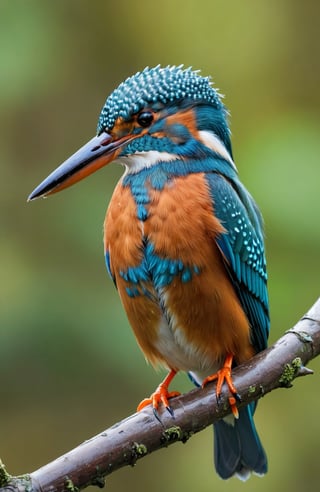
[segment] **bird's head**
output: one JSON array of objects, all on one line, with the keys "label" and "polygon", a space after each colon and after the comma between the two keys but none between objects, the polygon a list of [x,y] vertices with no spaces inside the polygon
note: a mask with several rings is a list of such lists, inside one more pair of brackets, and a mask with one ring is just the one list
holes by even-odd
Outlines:
[{"label": "bird's head", "polygon": [[43,181],[29,196],[29,200],[54,193],[68,187],[111,162],[115,160],[125,165],[128,173],[136,173],[143,169],[161,162],[180,161],[181,165],[188,159],[203,159],[209,156],[215,156],[234,170],[230,139],[230,133],[227,121],[227,112],[217,91],[213,88],[209,77],[201,77],[197,71],[174,66],[162,68],[158,66],[152,69],[147,68],[122,82],[107,99],[99,117],[97,135],[62,164]]}]

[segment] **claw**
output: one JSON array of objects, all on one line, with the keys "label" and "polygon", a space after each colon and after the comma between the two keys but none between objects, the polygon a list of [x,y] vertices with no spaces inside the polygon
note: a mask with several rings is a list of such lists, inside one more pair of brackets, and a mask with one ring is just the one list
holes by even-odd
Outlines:
[{"label": "claw", "polygon": [[[166,406],[166,410],[168,411],[172,418],[174,418],[174,413],[173,409],[169,406]],[[178,396],[177,394],[176,396]]]},{"label": "claw", "polygon": [[156,419],[160,421],[158,410],[160,403],[165,407],[172,417],[174,417],[173,411],[169,404],[169,399],[180,395],[180,393],[176,391],[168,392],[168,387],[174,376],[175,376],[176,372],[175,370],[171,370],[164,380],[157,388],[154,393],[152,393],[150,397],[145,399],[141,401],[137,408],[138,412],[147,406],[152,405],[154,414]]},{"label": "claw", "polygon": [[231,394],[229,398],[229,403],[233,414],[235,418],[239,419],[239,414],[238,410],[236,406],[236,402],[241,400],[240,396],[237,391],[233,383],[231,374],[233,357],[232,355],[228,355],[225,360],[223,367],[214,374],[205,378],[202,384],[202,388],[208,383],[217,380],[216,393],[217,402],[219,403],[221,396],[222,386],[225,381],[227,385]]},{"label": "claw", "polygon": [[162,424],[159,414],[156,408],[153,408],[153,412],[154,416],[159,423]]},{"label": "claw", "polygon": [[239,393],[235,393],[234,396],[236,400],[236,401],[240,403],[242,401],[241,397]]}]

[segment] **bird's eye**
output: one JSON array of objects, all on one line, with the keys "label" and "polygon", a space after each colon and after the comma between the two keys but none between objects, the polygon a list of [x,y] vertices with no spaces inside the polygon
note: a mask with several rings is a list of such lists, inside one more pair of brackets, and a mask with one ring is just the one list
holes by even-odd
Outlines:
[{"label": "bird's eye", "polygon": [[149,127],[153,121],[154,117],[152,112],[150,111],[144,111],[146,112],[141,112],[137,117],[137,121],[140,126],[144,128]]}]

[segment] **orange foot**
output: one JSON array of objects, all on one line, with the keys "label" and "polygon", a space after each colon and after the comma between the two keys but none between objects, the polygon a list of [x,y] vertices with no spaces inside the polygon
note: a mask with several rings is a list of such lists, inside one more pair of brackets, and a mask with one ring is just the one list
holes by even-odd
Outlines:
[{"label": "orange foot", "polygon": [[205,378],[202,384],[202,388],[208,383],[217,380],[216,393],[217,399],[219,399],[221,395],[222,386],[225,381],[232,396],[229,397],[229,403],[233,414],[235,418],[239,418],[239,414],[238,410],[236,406],[236,401],[240,399],[236,389],[233,383],[231,374],[232,366],[233,356],[229,354],[226,358],[223,367],[214,374]]},{"label": "orange foot", "polygon": [[173,417],[173,411],[170,406],[168,401],[169,399],[180,395],[180,393],[176,391],[169,392],[168,389],[170,383],[176,374],[177,371],[171,370],[164,380],[159,385],[149,398],[145,398],[145,399],[141,401],[137,408],[138,412],[147,406],[152,405],[155,416],[159,421],[158,408],[161,402]]}]

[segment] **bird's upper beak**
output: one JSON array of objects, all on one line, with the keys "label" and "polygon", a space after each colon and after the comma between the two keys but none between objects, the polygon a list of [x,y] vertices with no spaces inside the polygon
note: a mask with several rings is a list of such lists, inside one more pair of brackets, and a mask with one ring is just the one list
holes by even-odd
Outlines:
[{"label": "bird's upper beak", "polygon": [[102,134],[94,137],[63,163],[44,180],[28,197],[28,202],[40,197],[44,197],[57,192],[72,185],[87,176],[116,159],[120,152],[122,147],[135,137],[131,135],[127,135],[121,138],[116,139],[104,131]]}]

